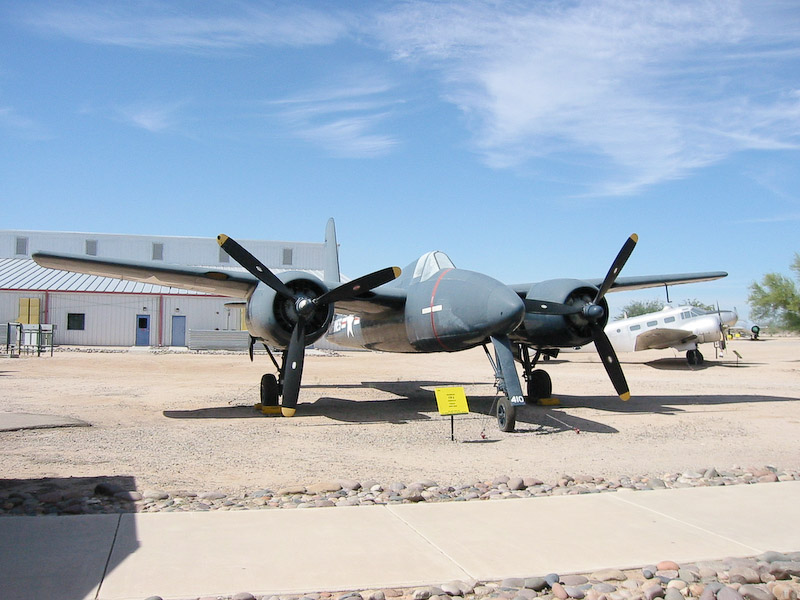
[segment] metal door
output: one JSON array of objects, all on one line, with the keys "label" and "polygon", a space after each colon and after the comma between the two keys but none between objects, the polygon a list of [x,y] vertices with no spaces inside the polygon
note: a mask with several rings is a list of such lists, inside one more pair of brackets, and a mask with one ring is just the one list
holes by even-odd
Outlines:
[{"label": "metal door", "polygon": [[150,346],[150,315],[144,314],[139,314],[136,318],[136,339],[135,346]]},{"label": "metal door", "polygon": [[172,323],[171,346],[186,346],[186,316],[178,316],[172,315]]}]

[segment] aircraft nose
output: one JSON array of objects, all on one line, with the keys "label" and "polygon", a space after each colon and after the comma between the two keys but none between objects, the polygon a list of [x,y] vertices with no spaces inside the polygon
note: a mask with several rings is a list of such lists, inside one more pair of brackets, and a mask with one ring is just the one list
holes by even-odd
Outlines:
[{"label": "aircraft nose", "polygon": [[738,320],[738,315],[735,311],[731,311],[725,310],[727,311],[721,311],[721,317],[724,324],[729,326],[733,326]]},{"label": "aircraft nose", "polygon": [[523,301],[515,292],[505,285],[500,285],[493,290],[489,297],[487,305],[487,316],[493,332],[492,335],[502,335],[510,333],[522,323],[525,313],[525,309]]}]

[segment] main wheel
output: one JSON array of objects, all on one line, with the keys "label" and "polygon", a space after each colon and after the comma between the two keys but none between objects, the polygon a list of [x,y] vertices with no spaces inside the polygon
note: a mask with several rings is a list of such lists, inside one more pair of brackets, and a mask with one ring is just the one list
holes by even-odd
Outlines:
[{"label": "main wheel", "polygon": [[501,396],[498,402],[497,411],[497,420],[498,426],[501,431],[510,432],[514,431],[515,425],[515,418],[516,408],[511,403],[507,396]]},{"label": "main wheel", "polygon": [[527,396],[525,400],[527,404],[536,404],[539,400],[552,397],[552,382],[549,374],[545,371],[536,369],[532,371],[527,381]]},{"label": "main wheel", "polygon": [[262,376],[260,388],[260,396],[262,406],[278,406],[279,394],[279,387],[276,376],[273,374],[266,374]]},{"label": "main wheel", "polygon": [[688,350],[686,356],[688,364],[693,366],[699,364],[700,360],[699,356],[700,354],[698,350],[694,349]]}]

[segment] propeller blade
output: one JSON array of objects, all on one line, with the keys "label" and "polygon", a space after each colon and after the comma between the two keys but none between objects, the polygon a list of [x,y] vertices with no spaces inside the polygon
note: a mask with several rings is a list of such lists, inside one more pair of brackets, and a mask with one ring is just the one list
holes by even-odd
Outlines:
[{"label": "propeller blade", "polygon": [[612,286],[631,254],[638,240],[638,235],[633,233],[626,241],[614,261],[601,286],[596,296],[593,304],[597,304],[605,295]]},{"label": "propeller blade", "polygon": [[401,274],[401,269],[397,267],[390,267],[366,275],[336,287],[321,296],[315,300],[316,303],[323,304],[334,303],[341,300],[350,299],[395,279]]},{"label": "propeller blade", "polygon": [[250,335],[248,351],[250,360],[252,363],[254,359],[254,346],[256,339],[255,337],[251,336]]},{"label": "propeller blade", "polygon": [[237,242],[224,234],[217,235],[218,244],[238,263],[254,276],[275,291],[285,297],[294,299],[295,295],[283,282],[254,256]]},{"label": "propeller blade", "polygon": [[537,314],[564,315],[575,314],[579,313],[583,310],[583,305],[569,305],[553,302],[530,299],[525,299],[524,301],[526,312]]},{"label": "propeller blade", "polygon": [[622,400],[626,401],[630,399],[630,392],[622,369],[616,354],[610,341],[603,330],[604,329],[596,324],[592,326],[592,335],[596,348],[606,370],[616,391]]},{"label": "propeller blade", "polygon": [[283,380],[283,397],[281,405],[281,411],[284,416],[289,417],[294,416],[298,399],[305,355],[305,318],[300,317],[293,330],[291,339],[287,348],[283,363],[284,367]]}]

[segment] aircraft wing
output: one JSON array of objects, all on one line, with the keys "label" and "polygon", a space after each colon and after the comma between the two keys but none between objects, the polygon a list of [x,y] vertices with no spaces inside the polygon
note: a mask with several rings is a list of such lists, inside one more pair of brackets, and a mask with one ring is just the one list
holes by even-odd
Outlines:
[{"label": "aircraft wing", "polygon": [[353,299],[338,301],[335,303],[336,313],[376,314],[388,311],[396,311],[404,309],[406,298],[406,291],[402,288],[397,286],[385,285],[374,289]]},{"label": "aircraft wing", "polygon": [[161,265],[145,262],[114,260],[77,255],[55,254],[40,252],[32,255],[33,260],[43,267],[106,277],[180,288],[238,298],[246,298],[258,282],[251,274],[236,271],[216,270],[208,268],[173,265]]},{"label": "aircraft wing", "polygon": [[697,338],[694,332],[687,330],[664,328],[656,328],[644,332],[636,337],[634,351],[640,351],[650,349],[664,349],[679,344],[685,343]]},{"label": "aircraft wing", "polygon": [[[646,276],[620,277],[614,282],[609,291],[619,291],[634,290],[671,285],[705,282],[727,277],[728,273],[723,271],[676,274]],[[591,280],[586,280],[593,285],[598,286],[602,284],[602,279]]]},{"label": "aircraft wing", "polygon": [[[729,273],[722,271],[705,272],[644,276],[618,277],[609,290],[610,292],[635,290],[672,285],[703,282],[710,281],[726,277]],[[533,284],[529,283],[510,285],[517,294],[524,298]],[[598,288],[603,282],[602,277],[582,280]]]}]

